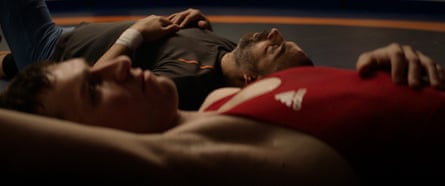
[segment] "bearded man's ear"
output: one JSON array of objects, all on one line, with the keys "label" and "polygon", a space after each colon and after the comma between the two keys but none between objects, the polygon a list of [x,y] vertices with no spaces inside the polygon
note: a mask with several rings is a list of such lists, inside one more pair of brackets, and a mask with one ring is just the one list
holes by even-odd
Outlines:
[{"label": "bearded man's ear", "polygon": [[243,77],[244,79],[245,85],[247,85],[256,80],[259,78],[258,76],[247,73],[243,73]]}]

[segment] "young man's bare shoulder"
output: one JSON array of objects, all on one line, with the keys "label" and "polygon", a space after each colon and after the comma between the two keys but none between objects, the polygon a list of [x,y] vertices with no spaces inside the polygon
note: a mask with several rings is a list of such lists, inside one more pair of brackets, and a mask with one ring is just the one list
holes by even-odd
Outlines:
[{"label": "young man's bare shoulder", "polygon": [[[261,122],[246,118],[216,114],[201,120],[193,121],[168,132],[163,136],[174,142],[165,150],[171,154],[169,162],[176,162],[179,153],[182,163],[191,166],[195,166],[196,174],[222,181],[236,180],[242,183],[271,184],[278,180],[282,181],[279,185],[292,183],[291,186],[298,183],[320,185],[335,183],[341,183],[354,182],[354,175],[350,167],[336,151],[324,142],[310,135],[294,130],[269,123]],[[237,174],[230,174],[234,169],[243,173],[243,177]],[[321,174],[325,179],[318,179]],[[208,170],[212,166],[216,170]]]}]

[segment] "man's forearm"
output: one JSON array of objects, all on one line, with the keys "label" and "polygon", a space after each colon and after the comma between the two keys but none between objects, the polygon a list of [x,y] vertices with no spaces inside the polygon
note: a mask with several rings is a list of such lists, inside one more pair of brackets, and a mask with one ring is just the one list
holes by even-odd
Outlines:
[{"label": "man's forearm", "polygon": [[135,29],[131,28],[125,30],[112,46],[109,50],[104,53],[95,64],[95,66],[100,65],[108,61],[116,58],[119,56],[123,55],[130,56],[133,51],[141,45],[144,41],[144,39],[141,33]]},{"label": "man's forearm", "polygon": [[125,55],[130,56],[132,51],[130,48],[125,46],[121,44],[117,44],[115,43],[111,48],[102,55],[94,65],[95,66],[102,65],[109,61],[118,57],[118,56]]}]

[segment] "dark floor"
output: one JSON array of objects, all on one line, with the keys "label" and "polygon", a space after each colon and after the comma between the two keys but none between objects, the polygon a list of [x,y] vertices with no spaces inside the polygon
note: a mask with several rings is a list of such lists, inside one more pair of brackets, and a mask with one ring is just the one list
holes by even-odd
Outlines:
[{"label": "dark floor", "polygon": [[[166,3],[156,6],[151,5],[146,8],[140,8],[143,1],[131,0],[124,6],[117,7],[114,1],[108,1],[107,5],[100,6],[101,1],[79,1],[61,0],[57,1],[48,1],[49,6],[55,18],[118,15],[146,15],[153,14],[164,15],[190,7],[200,9],[208,16],[279,16],[269,21],[260,21],[256,23],[213,21],[214,31],[236,42],[243,33],[266,30],[275,27],[279,29],[287,40],[295,41],[301,46],[317,65],[331,66],[345,68],[354,68],[356,58],[362,52],[386,45],[393,42],[412,45],[445,66],[445,15],[436,9],[444,6],[445,2],[431,5],[426,3],[417,6],[417,10],[413,8],[414,5],[406,3],[405,8],[409,11],[395,11],[396,8],[392,9],[364,8],[351,1],[328,1],[333,3],[317,9],[312,6],[300,7],[290,1],[283,1],[291,4],[287,6],[268,6],[264,1],[240,1],[242,6],[235,7],[231,6],[215,6],[216,2],[212,4],[194,4],[188,5],[177,3],[171,6]],[[326,22],[300,22],[280,23],[280,20],[288,17],[301,18],[322,18]],[[328,21],[332,18],[337,18],[349,20],[354,20],[353,25]],[[369,19],[382,22],[381,26],[359,24],[361,20],[369,22]],[[396,26],[398,25],[384,22],[389,20],[402,22],[411,26],[407,27]],[[248,2],[264,3],[259,6],[248,6]],[[0,50],[8,49],[4,40],[0,45]],[[424,26],[423,23],[432,24],[431,28]],[[0,86],[5,85],[4,80]],[[200,1],[191,1],[197,3]],[[430,11],[426,11],[429,7]]]}]

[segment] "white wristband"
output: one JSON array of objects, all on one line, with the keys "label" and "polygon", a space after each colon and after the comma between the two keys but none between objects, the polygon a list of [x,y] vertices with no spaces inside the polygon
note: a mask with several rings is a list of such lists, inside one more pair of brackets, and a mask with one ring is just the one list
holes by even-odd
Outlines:
[{"label": "white wristband", "polygon": [[122,33],[115,43],[123,45],[133,50],[140,46],[143,43],[144,39],[141,33],[135,29],[131,28],[129,28]]}]

